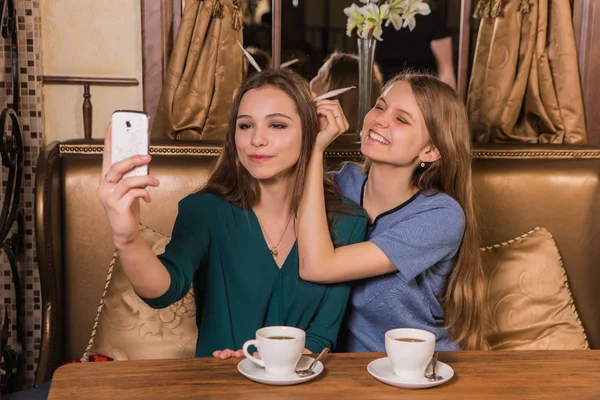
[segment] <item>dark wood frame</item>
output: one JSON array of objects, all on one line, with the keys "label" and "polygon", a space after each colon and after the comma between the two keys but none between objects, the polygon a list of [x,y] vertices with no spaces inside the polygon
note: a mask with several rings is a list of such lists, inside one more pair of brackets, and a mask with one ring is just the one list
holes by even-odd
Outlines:
[{"label": "dark wood frame", "polygon": [[469,61],[470,47],[471,29],[472,7],[472,0],[462,0],[461,3],[460,24],[459,28],[458,59],[457,84],[457,89],[464,102],[466,102],[467,98],[469,74]]},{"label": "dark wood frame", "polygon": [[141,4],[142,24],[143,94],[143,109],[150,117],[150,121],[154,120],[165,76],[167,71],[169,58],[181,17],[181,2],[172,0],[140,0]]}]

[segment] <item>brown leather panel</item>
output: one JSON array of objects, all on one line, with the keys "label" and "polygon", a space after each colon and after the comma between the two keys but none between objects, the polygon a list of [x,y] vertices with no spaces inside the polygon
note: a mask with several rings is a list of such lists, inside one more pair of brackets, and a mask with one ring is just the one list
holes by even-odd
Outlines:
[{"label": "brown leather panel", "polygon": [[63,156],[62,178],[63,182],[63,200],[62,204],[63,218],[64,287],[65,327],[65,360],[73,360],[82,356],[91,333],[96,310],[103,291],[106,274],[112,255],[113,247],[109,228],[102,208],[96,197],[96,190],[100,173],[100,156]]},{"label": "brown leather panel", "polygon": [[[69,360],[81,357],[87,345],[93,325],[96,310],[103,291],[106,274],[114,249],[109,227],[103,210],[96,197],[101,161],[100,155],[80,155],[71,154],[63,156],[63,172],[62,179],[64,183],[63,216],[64,259],[65,275],[65,358]],[[142,202],[141,215],[142,222],[149,227],[170,236],[176,214],[178,201],[203,184],[209,175],[216,157],[162,156],[158,155],[153,158],[150,170],[161,182],[160,188],[151,188],[152,203],[146,204]]]},{"label": "brown leather panel", "polygon": [[597,306],[600,302],[600,247],[597,243],[600,232],[598,217],[600,202],[600,161],[584,159],[535,160],[531,159],[479,159],[474,162],[474,182],[484,245],[490,245],[508,240],[524,233],[537,226],[544,227],[553,234],[559,247],[577,308],[593,348],[600,348],[600,320]]}]

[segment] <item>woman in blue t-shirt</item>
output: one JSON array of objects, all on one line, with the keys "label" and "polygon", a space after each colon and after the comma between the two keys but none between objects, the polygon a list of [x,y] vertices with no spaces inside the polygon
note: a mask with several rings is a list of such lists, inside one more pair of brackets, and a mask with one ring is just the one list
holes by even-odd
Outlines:
[{"label": "woman in blue t-shirt", "polygon": [[[324,149],[335,139],[335,135],[319,134],[313,151],[299,213],[298,226],[298,241],[300,256],[300,276],[306,280],[323,283],[357,281],[348,307],[346,351],[384,351],[384,334],[388,329],[410,327],[428,330],[436,335],[438,350],[469,349],[484,348],[482,302],[484,292],[482,267],[478,247],[478,233],[473,209],[469,125],[465,107],[455,91],[448,85],[429,75],[405,74],[394,78],[386,84],[374,107],[365,117],[360,148],[365,158],[363,165],[349,163],[333,176],[341,192],[366,210],[369,218],[368,241],[335,248],[328,234],[322,179]],[[329,111],[326,101],[320,103],[321,115],[335,113],[335,102],[331,102]],[[336,122],[342,125],[344,118],[337,113]]]}]

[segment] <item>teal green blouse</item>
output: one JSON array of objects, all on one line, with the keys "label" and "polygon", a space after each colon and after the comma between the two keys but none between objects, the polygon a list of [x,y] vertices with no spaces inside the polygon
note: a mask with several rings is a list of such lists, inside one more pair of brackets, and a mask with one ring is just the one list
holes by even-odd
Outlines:
[{"label": "teal green blouse", "polygon": [[[207,193],[199,195],[193,194],[181,200],[171,239],[164,252],[159,258],[169,272],[171,279],[170,287],[161,297],[151,299],[142,298],[152,308],[164,308],[184,297],[193,281],[197,313],[198,337],[196,357],[211,356],[214,350],[227,349],[241,349],[244,342],[254,338],[256,330],[264,326],[284,325],[297,327],[306,331],[306,348],[317,353],[324,347],[335,347],[340,326],[343,319],[350,292],[350,283],[323,285],[301,281],[298,270],[299,259],[296,242],[280,270],[275,262],[264,239],[258,220],[252,210],[244,210],[212,194]],[[342,214],[336,215],[334,244],[343,245],[359,242],[365,239],[367,220],[362,212],[354,212],[358,215]]]}]

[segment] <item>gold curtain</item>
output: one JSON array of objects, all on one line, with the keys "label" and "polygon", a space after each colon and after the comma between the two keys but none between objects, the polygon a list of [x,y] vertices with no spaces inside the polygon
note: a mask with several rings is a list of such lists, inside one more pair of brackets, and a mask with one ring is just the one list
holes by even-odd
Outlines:
[{"label": "gold curtain", "polygon": [[151,134],[151,139],[200,140],[223,139],[226,135],[228,117],[234,92],[240,85],[242,78],[242,58],[237,42],[242,40],[240,0],[187,0],[178,33],[175,41]]},{"label": "gold curtain", "polygon": [[467,105],[474,139],[477,143],[503,142],[586,144],[587,139],[578,65],[569,0],[480,0],[474,15],[483,18],[480,25],[469,88]]}]

